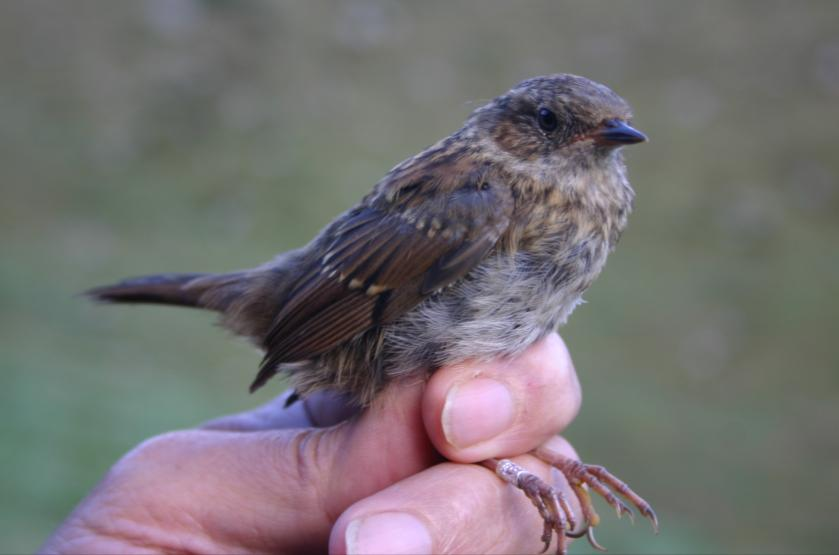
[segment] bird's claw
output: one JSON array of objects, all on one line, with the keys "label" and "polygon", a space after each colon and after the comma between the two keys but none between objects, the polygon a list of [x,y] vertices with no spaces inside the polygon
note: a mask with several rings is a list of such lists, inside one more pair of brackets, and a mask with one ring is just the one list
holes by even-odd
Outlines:
[{"label": "bird's claw", "polygon": [[594,509],[587,487],[601,496],[616,512],[619,518],[626,513],[634,523],[634,514],[630,507],[611,491],[614,490],[641,514],[651,522],[654,532],[658,534],[659,528],[657,516],[648,502],[638,495],[624,482],[601,466],[585,464],[557,453],[545,447],[540,447],[533,451],[534,455],[559,470],[567,479],[579,500],[585,522],[584,530],[591,545],[596,549],[605,550],[594,539],[592,529],[599,524],[599,517]]},{"label": "bird's claw", "polygon": [[[540,447],[532,452],[536,456],[561,472],[566,478],[580,504],[582,518],[578,520],[564,494],[534,474],[508,459],[489,459],[483,463],[501,478],[524,492],[537,509],[544,522],[542,540],[544,544],[543,552],[549,549],[554,532],[557,536],[557,554],[567,555],[568,538],[578,538],[585,535],[591,546],[600,551],[607,551],[594,537],[594,528],[600,523],[600,518],[594,508],[589,490],[596,492],[615,510],[619,518],[626,514],[634,523],[634,514],[630,505],[636,509],[651,522],[655,533],[658,533],[658,520],[650,505],[626,484],[601,466],[585,464],[561,455],[544,447]],[[628,504],[621,500],[618,495],[624,498]]]}]

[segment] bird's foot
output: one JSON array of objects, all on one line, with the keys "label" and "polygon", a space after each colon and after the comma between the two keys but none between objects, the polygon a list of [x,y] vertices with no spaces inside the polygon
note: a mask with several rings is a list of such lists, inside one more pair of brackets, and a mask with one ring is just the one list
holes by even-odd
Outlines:
[{"label": "bird's foot", "polygon": [[616,512],[619,518],[626,514],[634,521],[634,512],[611,490],[614,490],[641,514],[651,522],[655,534],[659,531],[658,519],[650,504],[635,492],[624,482],[601,466],[586,464],[562,455],[543,446],[533,451],[533,455],[557,469],[565,476],[579,501],[584,522],[581,530],[574,529],[567,535],[578,538],[584,534],[595,549],[606,551],[596,541],[593,534],[593,528],[599,524],[599,516],[594,509],[588,488],[600,495]]},{"label": "bird's foot", "polygon": [[558,538],[557,553],[561,555],[567,555],[567,538],[572,530],[576,528],[577,524],[575,516],[562,492],[550,485],[534,474],[508,459],[489,459],[482,463],[492,470],[503,480],[522,490],[525,494],[537,508],[544,522],[543,534],[541,538],[544,543],[544,553],[549,547],[555,531]]},{"label": "bird's foot", "polygon": [[634,520],[634,514],[630,507],[614,493],[613,489],[652,523],[654,532],[658,534],[658,520],[650,504],[632,490],[628,485],[600,466],[588,465],[561,455],[545,447],[540,447],[531,453],[558,470],[565,476],[581,507],[582,519],[578,519],[562,492],[526,469],[507,459],[489,459],[482,463],[505,481],[522,490],[536,507],[544,522],[542,538],[545,552],[550,546],[553,534],[557,534],[557,554],[567,555],[568,538],[577,538],[585,535],[592,546],[600,551],[606,551],[595,539],[593,529],[599,524],[600,518],[593,506],[588,488],[602,496],[607,503],[616,510],[619,518],[625,514]]}]

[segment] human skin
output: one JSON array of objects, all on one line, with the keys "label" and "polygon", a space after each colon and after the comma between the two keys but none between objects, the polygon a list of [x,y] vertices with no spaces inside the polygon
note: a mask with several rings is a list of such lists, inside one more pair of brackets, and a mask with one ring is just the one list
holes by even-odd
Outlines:
[{"label": "human skin", "polygon": [[428,381],[395,382],[367,410],[354,416],[335,398],[317,396],[283,410],[283,396],[253,411],[217,419],[197,429],[178,431],[151,438],[124,456],[39,549],[43,553],[321,553],[328,547],[329,553],[541,553],[542,520],[524,496],[481,466],[468,463],[507,456],[544,478],[553,481],[573,504],[575,498],[561,474],[526,453],[548,441],[555,451],[577,458],[573,448],[559,435],[579,412],[581,391],[568,351],[559,336],[553,333],[514,359],[480,363],[468,362],[438,369]]}]

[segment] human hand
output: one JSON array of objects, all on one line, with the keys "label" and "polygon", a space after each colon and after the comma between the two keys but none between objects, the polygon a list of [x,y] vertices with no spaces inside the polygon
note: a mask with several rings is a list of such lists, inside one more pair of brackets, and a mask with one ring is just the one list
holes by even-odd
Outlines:
[{"label": "human hand", "polygon": [[[42,553],[139,553],[184,552],[204,553],[311,552],[367,553],[541,552],[542,519],[524,496],[483,467],[468,463],[525,453],[548,441],[555,451],[577,458],[569,444],[557,436],[577,414],[582,396],[568,351],[555,333],[512,360],[462,364],[438,369],[426,383],[400,383],[388,388],[369,409],[353,416],[336,398],[322,394],[283,410],[284,395],[257,410],[214,420],[200,429],[171,432],[148,440],[123,457],[42,546]],[[553,478],[569,499],[575,499],[562,476],[534,457],[526,455],[512,458],[545,479]]]}]

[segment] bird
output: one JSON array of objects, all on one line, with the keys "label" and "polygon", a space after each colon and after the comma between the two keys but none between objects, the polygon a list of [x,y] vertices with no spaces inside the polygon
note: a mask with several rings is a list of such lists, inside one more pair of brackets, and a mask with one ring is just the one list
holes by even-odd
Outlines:
[{"label": "bird", "polygon": [[[630,104],[603,84],[573,74],[553,74],[527,79],[472,112],[457,131],[392,168],[360,202],[334,219],[306,245],[252,269],[216,274],[159,274],[129,279],[86,292],[95,300],[116,303],[151,303],[200,308],[219,312],[221,325],[253,342],[265,353],[250,390],[257,390],[279,371],[287,375],[294,389],[293,401],[324,389],[343,394],[359,407],[368,406],[386,385],[403,377],[427,376],[437,368],[469,359],[480,360],[514,356],[564,324],[600,271],[625,230],[635,195],[627,176],[622,147],[646,141],[648,137],[633,127]],[[589,489],[603,496],[619,515],[633,513],[614,490],[659,528],[652,506],[603,467],[584,464],[540,448],[532,453],[563,472],[580,502],[582,515],[577,516],[559,491],[507,458],[482,462],[502,479],[523,491],[536,507],[545,523],[542,538],[546,551],[556,533],[558,553],[567,553],[567,538],[586,535],[594,547],[601,548],[592,534],[599,521],[588,494]]]}]

